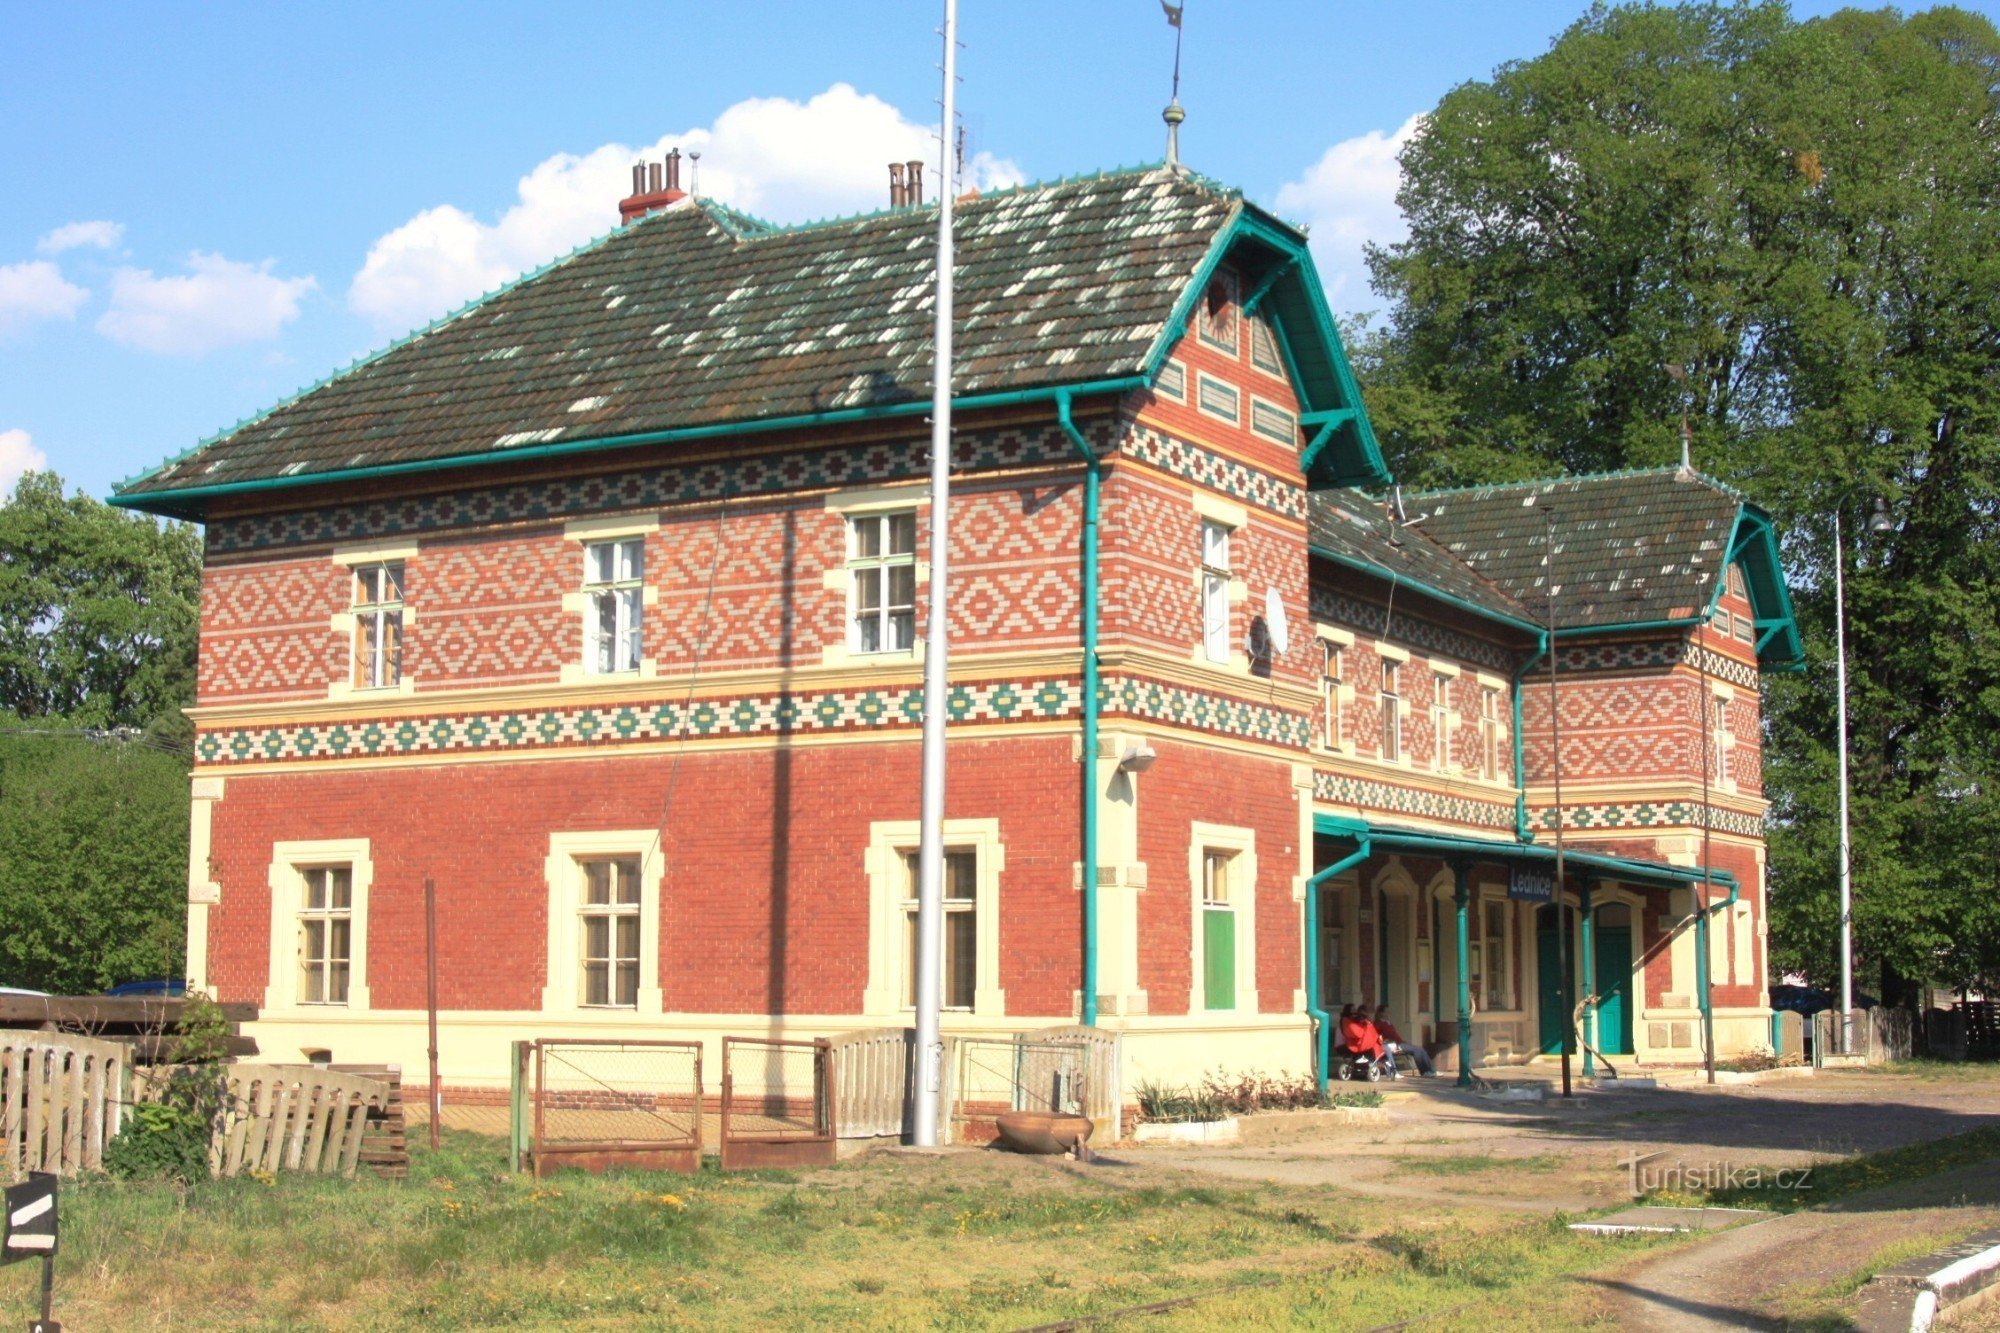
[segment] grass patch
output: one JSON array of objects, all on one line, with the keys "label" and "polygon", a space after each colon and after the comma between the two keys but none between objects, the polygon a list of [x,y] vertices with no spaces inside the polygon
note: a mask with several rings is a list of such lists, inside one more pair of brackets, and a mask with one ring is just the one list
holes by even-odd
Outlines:
[{"label": "grass patch", "polygon": [[[1185,1184],[1180,1176],[1080,1170],[992,1153],[925,1159],[879,1156],[812,1173],[559,1175],[542,1182],[506,1174],[497,1140],[448,1132],[437,1154],[414,1146],[408,1182],[292,1176],[174,1185],[91,1179],[66,1186],[56,1309],[73,1328],[114,1328],[198,1321],[214,1327],[719,1327],[811,1325],[983,1329],[1047,1322],[1205,1290],[1258,1274],[1329,1264],[1408,1211],[1296,1187]],[[36,1300],[35,1264],[0,1269],[0,1323],[26,1321]]]},{"label": "grass patch", "polygon": [[[1852,1157],[1841,1161],[1818,1164],[1795,1187],[1723,1188],[1695,1192],[1687,1196],[1649,1196],[1654,1202],[1686,1202],[1787,1212],[1824,1205],[1866,1190],[1943,1174],[2000,1156],[2000,1128],[1983,1128],[1959,1134]],[[1758,1173],[1766,1182],[1780,1177],[1779,1171],[1768,1169]],[[1802,1174],[1796,1167],[1783,1174],[1788,1180]]]},{"label": "grass patch", "polygon": [[1853,1328],[1853,1300],[1874,1276],[1886,1269],[1951,1245],[1980,1229],[1978,1224],[1969,1222],[1958,1226],[1941,1228],[1900,1240],[1875,1252],[1864,1265],[1837,1280],[1821,1283],[1803,1283],[1780,1289],[1770,1303],[1770,1313],[1783,1321],[1786,1329],[1813,1330],[1843,1330]]},{"label": "grass patch", "polygon": [[1440,1156],[1402,1156],[1396,1158],[1397,1169],[1402,1172],[1438,1176],[1472,1175],[1498,1171],[1508,1172],[1549,1173],[1563,1168],[1568,1160],[1559,1155],[1549,1154],[1521,1157],[1498,1157],[1476,1154]]}]

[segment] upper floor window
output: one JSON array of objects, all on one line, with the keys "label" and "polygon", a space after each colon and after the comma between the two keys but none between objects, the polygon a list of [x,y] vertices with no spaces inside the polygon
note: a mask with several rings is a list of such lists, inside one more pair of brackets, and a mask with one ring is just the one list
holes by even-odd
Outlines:
[{"label": "upper floor window", "polygon": [[1500,770],[1501,732],[1499,690],[1492,687],[1482,687],[1480,723],[1481,775],[1488,780],[1497,780]]},{"label": "upper floor window", "polygon": [[[949,847],[944,850],[942,879],[943,937],[941,1003],[944,1008],[969,1011],[974,1009],[978,960],[978,853],[972,848]],[[903,899],[905,973],[903,1003],[906,1008],[916,1004],[918,895],[921,853],[911,850],[902,855],[905,893]]]},{"label": "upper floor window", "polygon": [[1201,524],[1201,597],[1204,655],[1212,662],[1228,662],[1230,655],[1229,614],[1230,552],[1231,529],[1224,524],[1205,519]]},{"label": "upper floor window", "polygon": [[1402,723],[1401,702],[1398,690],[1398,662],[1385,657],[1381,663],[1380,709],[1381,719],[1381,758],[1388,762],[1400,762],[1402,755]]},{"label": "upper floor window", "polygon": [[1238,292],[1234,275],[1226,271],[1217,273],[1210,279],[1200,304],[1198,331],[1202,341],[1234,355],[1238,349]]},{"label": "upper floor window", "polygon": [[1325,746],[1330,749],[1340,749],[1345,742],[1341,704],[1344,664],[1343,651],[1339,645],[1330,641],[1323,641],[1322,696],[1323,701]]},{"label": "upper floor window", "polygon": [[586,667],[593,675],[639,671],[643,650],[643,622],[644,542],[640,537],[585,543],[585,591],[590,601],[587,623]]},{"label": "upper floor window", "polygon": [[358,565],[353,572],[353,684],[357,689],[392,688],[400,683],[404,609],[404,565],[400,560]]},{"label": "upper floor window", "polygon": [[1241,396],[1237,388],[1216,377],[1203,373],[1197,376],[1197,406],[1203,413],[1233,424],[1239,424],[1241,417]]},{"label": "upper floor window", "polygon": [[1433,677],[1433,700],[1431,709],[1433,730],[1433,769],[1442,772],[1449,768],[1451,760],[1450,743],[1451,735],[1450,680],[1446,675],[1436,673]]},{"label": "upper floor window", "polygon": [[347,1005],[351,969],[353,909],[351,865],[307,867],[300,870],[301,890],[299,917],[299,1002],[307,1004]]},{"label": "upper floor window", "polygon": [[636,1008],[640,971],[641,911],[640,857],[582,860],[583,891],[579,909],[581,1004],[592,1007]]},{"label": "upper floor window", "polygon": [[1733,564],[1728,567],[1727,580],[1727,588],[1730,594],[1740,597],[1747,597],[1747,591],[1744,577],[1741,566]]},{"label": "upper floor window", "polygon": [[1710,752],[1711,780],[1716,787],[1725,788],[1733,786],[1730,753],[1736,742],[1729,723],[1727,700],[1717,696],[1710,701],[1710,719],[1711,723]]},{"label": "upper floor window", "polygon": [[859,653],[906,652],[914,647],[916,580],[916,518],[914,510],[853,516],[849,521],[850,648]]}]

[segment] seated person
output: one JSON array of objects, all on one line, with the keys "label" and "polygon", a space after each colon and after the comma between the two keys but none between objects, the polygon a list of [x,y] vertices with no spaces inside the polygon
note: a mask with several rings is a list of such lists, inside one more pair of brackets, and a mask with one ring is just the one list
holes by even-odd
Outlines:
[{"label": "seated person", "polygon": [[1365,1005],[1343,1007],[1340,1025],[1341,1044],[1350,1054],[1380,1060],[1386,1052],[1380,1036]]},{"label": "seated person", "polygon": [[1389,1008],[1385,1005],[1376,1008],[1373,1025],[1382,1041],[1388,1044],[1390,1051],[1408,1054],[1419,1074],[1427,1077],[1436,1075],[1434,1065],[1428,1053],[1422,1046],[1405,1042],[1391,1020]]}]

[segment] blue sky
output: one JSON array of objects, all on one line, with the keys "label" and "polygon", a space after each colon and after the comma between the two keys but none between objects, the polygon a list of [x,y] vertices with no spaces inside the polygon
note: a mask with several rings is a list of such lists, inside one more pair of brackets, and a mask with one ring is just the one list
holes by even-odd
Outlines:
[{"label": "blue sky", "polygon": [[[0,344],[0,487],[26,466],[50,466],[95,495],[515,274],[610,228],[638,149],[701,145],[702,189],[783,222],[884,204],[888,160],[934,155],[937,1],[527,4],[49,4],[0,0]],[[1193,166],[1314,227],[1315,247],[1337,308],[1370,307],[1360,243],[1394,237],[1395,136],[1450,87],[1542,49],[1583,11],[1582,3],[1361,3],[1357,0],[1187,0],[1183,155]],[[962,0],[962,110],[981,182],[1041,179],[1159,158],[1173,39],[1156,0]],[[1800,2],[1801,16],[1836,7]]]}]

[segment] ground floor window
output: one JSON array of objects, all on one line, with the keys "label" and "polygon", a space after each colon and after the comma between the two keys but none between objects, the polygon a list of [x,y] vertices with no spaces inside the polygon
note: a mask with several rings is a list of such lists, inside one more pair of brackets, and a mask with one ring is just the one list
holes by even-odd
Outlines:
[{"label": "ground floor window", "polygon": [[1472,992],[1484,1010],[1509,1010],[1517,1008],[1513,940],[1513,905],[1505,899],[1475,900],[1468,925],[1471,941],[1468,953],[1468,971]]},{"label": "ground floor window", "polygon": [[665,863],[656,829],[569,831],[552,833],[545,869],[549,900],[544,1011],[560,1013],[624,1011],[648,1014],[662,1013],[660,925]]},{"label": "ground floor window", "polygon": [[1212,1010],[1234,1009],[1236,997],[1235,970],[1237,939],[1234,891],[1235,853],[1223,851],[1204,851],[1202,861],[1203,1007]]},{"label": "ground floor window", "polygon": [[[978,949],[978,854],[974,848],[946,848],[942,875],[943,940],[941,1004],[945,1009],[972,1011],[975,1003]],[[905,946],[904,1007],[915,1008],[916,1001],[920,868],[920,852],[914,850],[904,853],[905,896],[903,902]]]},{"label": "ground floor window", "polygon": [[636,856],[586,860],[580,863],[585,887],[580,914],[582,1004],[593,1007],[636,1008],[640,968],[641,917],[640,859]]},{"label": "ground floor window", "polygon": [[[944,1010],[986,1017],[1004,1017],[1005,998],[1000,979],[1001,896],[1006,854],[997,819],[954,819],[945,821],[943,833],[941,1003]],[[905,1014],[915,1006],[920,835],[917,821],[880,821],[871,825],[865,861],[870,897],[869,978],[862,998],[864,1014],[887,1016]]]},{"label": "ground floor window", "polygon": [[367,960],[367,908],[373,868],[368,839],[330,839],[274,843],[268,881],[270,892],[270,968],[263,1007],[275,1014],[306,1007],[368,1009]]},{"label": "ground floor window", "polygon": [[300,968],[298,999],[305,1004],[346,1005],[348,999],[352,940],[352,866],[313,866],[301,870],[303,897],[299,915],[299,946]]},{"label": "ground floor window", "polygon": [[1188,867],[1191,914],[1191,979],[1187,1012],[1255,1012],[1258,1008],[1255,968],[1257,866],[1254,833],[1251,829],[1195,822],[1191,827]]}]

